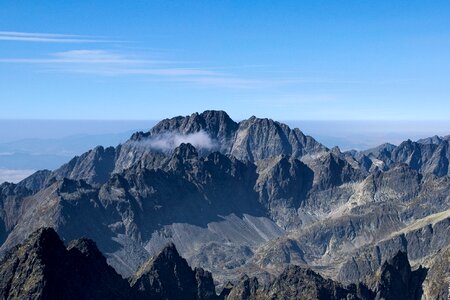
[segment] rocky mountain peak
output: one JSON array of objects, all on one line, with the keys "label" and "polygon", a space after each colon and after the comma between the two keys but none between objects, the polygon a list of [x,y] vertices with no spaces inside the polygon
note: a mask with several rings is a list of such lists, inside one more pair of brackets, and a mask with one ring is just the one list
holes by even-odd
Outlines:
[{"label": "rocky mountain peak", "polygon": [[435,144],[437,145],[441,143],[445,140],[445,138],[435,135],[434,136],[422,139],[417,140],[417,143],[424,144]]},{"label": "rocky mountain peak", "polygon": [[114,147],[108,147],[106,148],[99,146],[79,156],[77,156],[53,172],[52,171],[52,176],[60,180],[64,178],[78,179],[82,179],[90,184],[97,185],[105,183],[109,178],[114,168],[116,151]]},{"label": "rocky mountain peak", "polygon": [[199,268],[192,270],[187,263],[179,254],[174,244],[170,243],[156,256],[143,266],[141,273],[137,273],[131,280],[132,287],[106,263],[106,260],[93,241],[85,238],[72,241],[66,249],[53,228],[41,228],[30,235],[28,239],[22,244],[13,249],[0,261],[0,298],[5,299],[142,299],[161,299],[214,300],[219,299],[215,292],[215,287],[211,273]]},{"label": "rocky mountain peak", "polygon": [[339,147],[337,146],[333,146],[335,147],[331,148],[330,152],[331,150],[331,154],[332,153],[337,156],[340,156],[342,153]]},{"label": "rocky mountain peak", "polygon": [[174,172],[178,174],[183,174],[192,170],[193,166],[198,159],[198,153],[196,149],[193,145],[189,144],[182,143],[179,147],[175,148],[175,149],[170,159],[167,164],[168,168]]},{"label": "rocky mountain peak", "polygon": [[34,193],[45,187],[49,184],[51,184],[51,181],[52,171],[48,170],[39,170],[34,173],[20,182],[20,186],[21,186],[33,192]]},{"label": "rocky mountain peak", "polygon": [[238,124],[232,120],[226,112],[222,111],[207,110],[200,115],[207,125],[206,127],[208,131],[218,136],[223,136],[229,138],[233,135],[238,126]]},{"label": "rocky mountain peak", "polygon": [[241,278],[237,284],[230,290],[228,295],[227,300],[254,300],[258,299],[258,291],[260,287],[257,277],[250,277],[245,274]]},{"label": "rocky mountain peak", "polygon": [[260,285],[257,279],[246,276],[242,277],[240,281],[230,290],[227,300],[262,299],[262,300],[275,299],[361,299],[373,300],[373,296],[369,289],[362,285],[356,286],[345,287],[340,284],[329,279],[324,278],[315,272],[309,269],[302,268],[298,266],[290,265],[281,274],[265,286]]},{"label": "rocky mountain peak", "polygon": [[420,267],[416,270],[412,271],[406,252],[399,251],[394,257],[384,262],[379,271],[379,278],[375,290],[376,294],[376,299],[396,300],[401,299],[420,299],[423,293],[422,288],[422,283],[426,276],[427,270]]},{"label": "rocky mountain peak", "polygon": [[211,275],[203,270],[192,270],[185,259],[180,256],[174,244],[169,242],[163,249],[140,268],[130,280],[131,286],[139,291],[140,297],[151,299],[208,299],[215,299],[217,296],[214,289],[214,285],[211,285],[212,278]]},{"label": "rocky mountain peak", "polygon": [[25,196],[29,195],[31,192],[31,190],[27,189],[24,185],[20,184],[16,184],[9,182],[5,182],[1,184],[0,185],[0,200],[5,197],[12,196],[16,195]]},{"label": "rocky mountain peak", "polygon": [[175,244],[173,242],[169,242],[161,251],[160,253],[156,255],[156,259],[153,261],[163,260],[161,261],[170,260],[176,262],[184,260],[183,259],[176,248]]},{"label": "rocky mountain peak", "polygon": [[174,132],[184,134],[194,133],[203,130],[210,134],[210,135],[218,138],[218,140],[224,140],[232,137],[237,127],[237,123],[232,120],[225,111],[219,111],[209,110],[202,113],[193,113],[192,115],[184,117],[180,116],[169,119],[165,119],[161,121],[150,130],[150,135],[155,135],[170,132]]},{"label": "rocky mountain peak", "polygon": [[173,153],[173,157],[174,157],[185,160],[194,159],[198,157],[198,153],[197,150],[192,144],[188,143],[182,143],[176,148],[175,149]]},{"label": "rocky mountain peak", "polygon": [[181,271],[189,269],[187,262],[182,258],[178,252],[174,243],[169,242],[162,250],[150,259],[136,272],[132,281],[136,283],[142,276],[147,276],[153,272],[164,272]]},{"label": "rocky mountain peak", "polygon": [[54,228],[45,227],[39,229],[30,235],[26,243],[22,246],[36,251],[57,251],[65,249],[63,242],[60,239]]},{"label": "rocky mountain peak", "polygon": [[251,118],[240,122],[231,148],[230,153],[240,159],[256,161],[284,154],[298,157],[306,153],[307,143],[304,135],[298,130],[291,130],[287,125],[265,118],[261,118],[251,117]]},{"label": "rocky mountain peak", "polygon": [[96,244],[93,240],[85,238],[81,238],[70,242],[67,248],[69,251],[73,249],[75,249],[82,253],[85,256],[91,259],[96,260],[104,261],[106,264],[106,261],[103,255],[98,248]]},{"label": "rocky mountain peak", "polygon": [[187,135],[205,131],[211,139],[216,143],[214,149],[226,154],[231,154],[239,159],[243,159],[254,161],[275,156],[282,154],[291,155],[298,157],[309,153],[313,154],[327,149],[312,138],[304,135],[299,129],[291,129],[285,124],[266,118],[258,118],[254,116],[238,123],[234,122],[225,112],[209,110],[202,113],[195,113],[189,116],[180,116],[162,120],[147,133],[136,133],[131,138],[132,142],[144,139],[148,137],[155,137],[174,134]]},{"label": "rocky mountain peak", "polygon": [[[41,228],[32,234],[23,244],[16,247],[4,257],[0,264],[0,297],[6,299],[123,299],[131,296],[128,284],[107,264],[105,259],[99,260],[100,251],[93,249],[94,245],[86,240],[74,243],[74,248],[67,250],[55,231],[51,228]],[[74,251],[75,245],[82,250]],[[96,255],[92,256],[93,251]]]}]

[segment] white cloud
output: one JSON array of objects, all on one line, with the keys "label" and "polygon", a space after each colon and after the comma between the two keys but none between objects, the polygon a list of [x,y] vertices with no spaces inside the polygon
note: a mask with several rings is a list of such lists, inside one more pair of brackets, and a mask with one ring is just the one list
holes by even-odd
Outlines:
[{"label": "white cloud", "polygon": [[6,58],[0,59],[0,63],[8,63],[37,64],[46,65],[50,71],[96,75],[101,76],[145,76],[151,79],[168,80],[176,82],[181,82],[203,86],[216,86],[230,88],[262,87],[268,83],[256,80],[242,78],[229,74],[208,69],[192,67],[181,67],[179,63],[173,61],[161,60],[143,59],[117,52],[105,50],[90,50],[82,49],[53,53],[45,58]]},{"label": "white cloud", "polygon": [[[214,87],[236,89],[263,89],[269,87],[307,83],[308,79],[290,78],[249,78],[240,75],[212,69],[194,66],[187,66],[187,62],[173,61],[143,57],[139,57],[134,54],[102,49],[73,49],[67,51],[51,53],[44,57],[0,58],[0,63],[39,65],[43,66],[39,71],[82,74],[111,77],[126,76],[139,76],[149,80],[177,82],[202,87]],[[95,39],[78,35],[39,33],[9,32],[2,31],[0,35],[0,40],[22,39],[26,40],[70,41],[98,41]]]},{"label": "white cloud", "polygon": [[7,41],[12,41],[35,42],[60,43],[93,43],[112,42],[107,40],[77,35],[60,34],[42,33],[12,32],[14,31],[0,31],[0,40]]},{"label": "white cloud", "polygon": [[0,59],[0,62],[5,63],[18,63],[41,64],[95,64],[108,65],[106,64],[115,65],[133,65],[154,64],[171,63],[167,61],[157,60],[149,60],[137,59],[132,57],[128,57],[122,54],[111,51],[103,50],[70,50],[70,51],[51,53],[49,58],[16,58]]},{"label": "white cloud", "polygon": [[217,148],[217,142],[212,139],[205,131],[200,131],[198,132],[184,135],[179,133],[171,132],[165,133],[150,137],[146,139],[137,142],[133,142],[136,146],[143,147],[149,147],[156,150],[163,151],[171,151],[183,143],[187,144],[188,143],[192,145],[198,149],[211,150]]},{"label": "white cloud", "polygon": [[149,68],[149,66],[145,67],[137,68],[128,68],[130,67],[121,68],[108,66],[104,67],[99,67],[93,68],[80,66],[75,68],[68,68],[64,70],[72,73],[88,74],[104,76],[127,76],[131,75],[146,76],[156,76],[161,79],[178,77],[183,76],[217,76],[221,74],[213,71],[194,68],[182,68],[178,67],[166,68],[154,68],[156,67]]},{"label": "white cloud", "polygon": [[4,169],[0,169],[0,184],[6,181],[7,182],[11,182],[16,183],[27,177],[35,172],[35,170],[16,170]]}]

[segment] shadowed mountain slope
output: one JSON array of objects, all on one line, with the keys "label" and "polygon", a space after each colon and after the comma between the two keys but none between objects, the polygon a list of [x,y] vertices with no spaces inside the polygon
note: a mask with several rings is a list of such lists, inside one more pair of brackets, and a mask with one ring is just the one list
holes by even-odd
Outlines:
[{"label": "shadowed mountain slope", "polygon": [[[401,250],[407,253],[414,268],[421,264],[439,272],[434,260],[442,259],[441,251],[449,245],[448,210],[450,206],[450,179],[448,171],[448,138],[434,137],[415,142],[407,141],[397,146],[388,144],[366,151],[341,152],[338,148],[328,149],[299,130],[269,119],[251,118],[236,123],[223,111],[208,111],[187,116],[165,119],[147,132],[136,133],[126,142],[114,148],[97,147],[73,159],[55,171],[39,171],[17,184],[3,183],[0,188],[0,256],[42,227],[53,227],[65,242],[86,236],[94,240],[110,265],[123,276],[131,276],[141,265],[171,241],[191,266],[202,267],[211,272],[220,285],[246,274],[257,277],[262,284],[280,275],[289,264],[298,264],[309,268],[323,276],[348,284],[361,282],[374,275],[383,262]],[[427,284],[427,295],[443,288]]]},{"label": "shadowed mountain slope", "polygon": [[108,264],[92,240],[84,239],[74,240],[66,247],[52,228],[41,228],[35,232],[22,244],[12,249],[0,262],[0,294],[2,298],[9,299],[152,299],[170,300],[183,299],[189,300],[252,299],[398,299],[419,299],[422,294],[421,284],[428,270],[421,268],[412,272],[406,253],[400,252],[382,265],[374,279],[374,292],[362,283],[345,286],[332,280],[324,278],[313,271],[296,266],[289,266],[276,278],[267,285],[260,284],[257,279],[244,276],[234,285],[230,284],[220,295],[216,294],[212,274],[198,267],[192,270],[186,261],[179,254],[174,244],[170,243],[141,266],[127,281],[120,276]]}]

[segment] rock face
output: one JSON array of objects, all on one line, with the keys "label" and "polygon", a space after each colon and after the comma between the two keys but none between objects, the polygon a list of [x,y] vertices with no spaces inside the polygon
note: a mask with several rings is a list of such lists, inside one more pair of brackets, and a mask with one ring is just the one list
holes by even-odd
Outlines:
[{"label": "rock face", "polygon": [[91,240],[79,240],[71,243],[67,249],[53,229],[43,228],[32,234],[27,241],[6,255],[0,264],[0,294],[3,299],[124,299],[131,295],[131,290],[125,281],[107,264],[105,259]]},{"label": "rock face", "polygon": [[[407,252],[414,269],[421,263],[433,274],[445,272],[436,264],[450,243],[450,214],[449,138],[435,137],[414,142],[406,141],[398,146],[387,144],[365,151],[340,152],[339,148],[328,149],[299,130],[269,119],[251,118],[236,123],[223,111],[208,111],[187,116],[163,120],[148,132],[135,133],[128,141],[114,148],[97,147],[53,171],[39,171],[17,184],[3,183],[0,187],[0,257],[42,227],[53,227],[64,241],[87,237],[94,240],[110,265],[124,277],[130,277],[145,262],[171,241],[191,266],[204,268],[212,273],[220,286],[248,273],[250,291],[257,285],[249,279],[258,276],[258,288],[278,276],[291,264],[302,265],[325,277],[347,284],[368,283],[384,262],[400,251]],[[425,280],[424,287],[425,295],[439,294],[444,284],[434,285]],[[198,272],[195,285],[203,287],[209,286],[207,273]]]},{"label": "rock face", "polygon": [[310,269],[304,269],[297,266],[290,266],[278,277],[267,286],[260,286],[257,279],[245,277],[231,290],[227,299],[231,300],[258,299],[335,299],[374,299],[373,292],[363,285],[345,287],[329,279],[325,279]]},{"label": "rock face", "polygon": [[346,286],[332,280],[323,278],[322,276],[311,270],[292,265],[287,267],[281,274],[267,285],[260,285],[257,279],[246,276],[240,279],[236,285],[229,290],[227,299],[308,299],[375,299],[422,299],[423,293],[422,284],[427,274],[427,269],[420,267],[416,270],[412,271],[406,253],[399,251],[395,256],[384,262],[382,266],[377,270],[375,277],[371,279],[371,283],[374,287],[373,291],[369,287],[362,283],[353,284]]},{"label": "rock face", "polygon": [[25,242],[8,253],[0,263],[0,296],[4,299],[197,299],[202,300],[219,299],[215,292],[215,288],[211,274],[199,268],[192,270],[184,259],[180,257],[174,245],[170,244],[157,255],[142,266],[139,270],[130,280],[131,286],[107,264],[105,259],[92,240],[86,239],[73,240],[66,248],[53,228],[42,228],[32,234]]},{"label": "rock face", "polygon": [[161,121],[146,134],[139,134],[132,137],[132,139],[137,137],[142,139],[146,137],[159,135],[167,133],[176,133],[185,135],[195,133],[201,131],[205,131],[218,142],[218,150],[225,152],[231,147],[230,143],[234,137],[234,136],[239,125],[235,122],[223,111],[206,111],[200,114],[195,113],[187,117],[181,117],[181,116],[170,119],[166,119]]},{"label": "rock face", "polygon": [[[353,257],[343,264],[339,272],[338,279],[345,282],[355,282],[371,276],[375,273],[376,269],[382,266],[383,261],[388,259],[393,256],[399,251],[407,252],[409,257],[413,261],[424,261],[424,258],[436,255],[441,249],[445,249],[450,242],[448,233],[448,229],[450,225],[450,215],[448,211],[443,213],[439,213],[418,221],[403,229],[378,242],[374,245],[368,245],[357,250]],[[432,249],[438,249],[436,252]]]},{"label": "rock face", "polygon": [[104,147],[99,146],[85,153],[79,157],[76,157],[55,171],[52,175],[59,179],[65,178],[78,179],[82,179],[91,184],[102,184],[107,181],[115,166],[115,147],[102,148]]},{"label": "rock face", "polygon": [[448,246],[445,248],[438,252],[435,256],[430,259],[431,263],[429,269],[428,269],[426,278],[422,286],[424,291],[424,295],[426,299],[445,299],[445,297],[448,297],[448,291],[450,283],[448,281],[448,274],[450,274],[450,247]]},{"label": "rock face", "polygon": [[344,286],[332,280],[324,278],[312,270],[293,265],[288,267],[276,278],[267,285],[260,284],[257,278],[244,276],[234,285],[226,286],[220,295],[216,294],[212,274],[200,268],[191,269],[186,260],[180,256],[174,244],[169,244],[161,251],[142,265],[127,281],[117,274],[114,269],[107,264],[105,258],[97,248],[93,241],[85,238],[72,241],[66,247],[52,228],[41,228],[35,232],[22,244],[11,250],[0,262],[0,296],[4,299],[160,299],[168,300],[175,299],[197,300],[244,299],[396,299],[420,299],[423,291],[421,285],[426,275],[427,270],[422,268],[412,271],[406,254],[401,252],[383,264],[374,280],[374,292],[362,283]]},{"label": "rock face", "polygon": [[297,157],[297,158],[307,154],[314,154],[325,150],[326,148],[312,138],[304,135],[299,129],[291,130],[287,125],[276,122],[269,119],[259,119],[255,117],[251,117],[250,119],[240,122],[233,142],[229,153],[240,159],[255,161],[268,158],[282,154]]},{"label": "rock face", "polygon": [[384,299],[388,300],[393,299],[421,299],[423,292],[421,285],[426,276],[427,270],[421,267],[412,273],[407,256],[404,252],[399,252],[393,258],[383,264],[379,272],[379,278],[375,289],[376,295],[376,299]]},{"label": "rock face", "polygon": [[171,243],[167,246],[157,255],[142,266],[130,280],[131,286],[138,290],[139,296],[144,299],[202,299],[206,300],[211,299],[219,299],[215,292],[215,286],[211,274],[201,268],[191,269],[185,259],[180,256],[177,251],[175,245]]},{"label": "rock face", "polygon": [[291,130],[287,125],[268,119],[260,119],[253,116],[249,119],[236,123],[224,111],[206,111],[200,114],[195,113],[190,116],[184,117],[179,116],[171,119],[166,119],[161,121],[147,133],[138,133],[132,136],[131,140],[136,141],[141,141],[161,134],[174,133],[186,135],[202,131],[207,132],[217,143],[217,150],[223,153],[230,154],[241,160],[246,160],[255,161],[272,157],[282,154],[296,157],[298,158],[304,155],[319,153],[327,149],[311,137],[305,135],[298,129]]},{"label": "rock face", "polygon": [[[396,164],[403,163],[409,165],[412,169],[417,170],[424,174],[433,174],[437,176],[445,176],[450,175],[449,163],[450,153],[450,142],[448,138],[449,137],[443,138],[435,136],[430,138],[421,140],[414,142],[410,140],[403,142],[398,146],[396,146],[389,144],[385,144],[373,149],[362,152],[362,154],[370,159],[375,165],[379,165],[381,168],[386,169]],[[360,160],[363,156],[358,153]]]},{"label": "rock face", "polygon": [[23,185],[18,185],[11,183],[6,183],[0,184],[0,243],[3,243],[6,239],[11,231],[17,223],[20,217],[22,212],[21,208],[24,198],[32,194],[32,191]]},{"label": "rock face", "polygon": [[21,181],[18,185],[23,188],[27,189],[33,193],[35,193],[49,184],[51,179],[52,173],[51,171],[47,170],[41,170],[36,172],[30,176]]}]

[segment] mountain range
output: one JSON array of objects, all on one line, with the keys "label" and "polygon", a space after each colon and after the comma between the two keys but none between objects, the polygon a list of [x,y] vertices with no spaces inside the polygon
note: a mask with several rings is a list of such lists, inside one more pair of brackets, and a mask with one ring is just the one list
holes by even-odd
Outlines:
[{"label": "mountain range", "polygon": [[123,278],[107,263],[105,258],[98,249],[94,241],[84,238],[72,241],[66,247],[53,228],[41,228],[32,234],[21,244],[10,250],[3,259],[0,266],[0,294],[3,299],[174,299],[230,300],[247,299],[418,299],[421,295],[421,284],[426,274],[426,270],[422,268],[412,271],[405,253],[399,252],[390,260],[383,264],[375,278],[376,287],[372,290],[362,283],[345,286],[325,278],[313,271],[296,266],[289,266],[281,275],[265,286],[260,285],[257,278],[244,276],[234,284],[230,283],[217,295],[211,273],[200,268],[191,269],[186,260],[180,256],[174,244],[170,243],[141,266],[128,280]]},{"label": "mountain range", "polygon": [[[70,280],[97,286],[98,298],[148,297],[177,298],[173,294],[155,294],[176,290],[164,287],[176,278],[178,287],[185,285],[193,299],[212,299],[217,296],[232,299],[373,299],[442,299],[448,290],[450,226],[450,137],[436,137],[415,141],[405,141],[397,146],[388,144],[364,151],[342,151],[337,147],[330,149],[296,129],[272,120],[253,117],[236,123],[223,111],[206,111],[163,120],[147,132],[135,132],[128,141],[116,147],[97,147],[71,160],[54,171],[41,170],[16,184],[6,183],[0,185],[0,252],[3,257],[0,269],[5,278],[0,288],[5,298],[21,297],[23,290],[39,293],[59,293],[54,286],[63,287]],[[179,270],[185,275],[159,275],[154,280],[154,266],[176,263],[182,256],[187,260]],[[15,274],[35,274],[38,278],[30,283],[25,280],[12,284],[7,278]],[[40,252],[42,264],[59,271],[45,271],[47,267],[30,264],[27,255],[34,251]],[[89,260],[98,265],[97,271],[103,274],[90,279],[78,272],[88,272]],[[48,235],[55,252],[46,254],[39,240]],[[74,286],[67,298],[83,298]],[[65,279],[51,277],[61,271],[71,275]],[[211,292],[214,285],[217,290],[223,290],[222,296]],[[57,265],[58,257],[63,257],[66,265]],[[42,280],[52,286],[39,285]],[[398,293],[407,289],[411,294]],[[125,285],[122,277],[130,279]],[[160,262],[161,252],[166,259]]]}]

